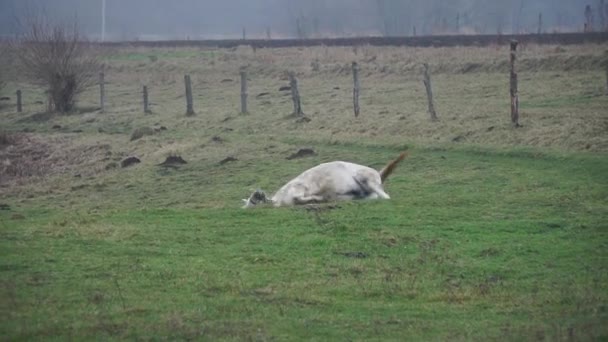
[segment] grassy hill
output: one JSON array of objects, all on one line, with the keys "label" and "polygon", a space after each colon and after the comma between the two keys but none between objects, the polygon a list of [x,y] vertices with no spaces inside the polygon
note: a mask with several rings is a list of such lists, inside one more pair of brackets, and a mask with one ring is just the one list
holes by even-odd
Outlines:
[{"label": "grassy hill", "polygon": [[[89,339],[326,340],[542,340],[595,340],[607,337],[608,213],[607,104],[602,73],[598,73],[606,46],[552,47],[528,46],[521,54],[520,81],[523,128],[514,130],[509,125],[507,77],[502,60],[506,54],[493,48],[439,49],[339,48],[260,50],[131,49],[110,51],[107,56],[108,103],[105,114],[95,109],[97,94],[93,89],[81,98],[80,112],[54,116],[43,112],[43,92],[24,83],[12,83],[8,91],[20,87],[26,95],[25,114],[5,104],[0,113],[0,209],[0,332],[9,340],[56,339]],[[239,202],[258,186],[270,193],[308,167],[330,160],[347,160],[379,168],[406,148],[411,153],[385,185],[391,201],[364,201],[293,208],[242,210]],[[290,117],[290,97],[279,91],[286,68],[298,71],[307,123]],[[440,123],[429,122],[419,66],[423,60],[431,64]],[[362,115],[356,120],[351,111],[349,63],[356,59],[362,65]],[[250,114],[239,115],[238,66],[248,65]],[[186,117],[182,90],[183,73],[193,75],[196,116]],[[144,115],[139,101],[142,84],[150,87],[153,114]],[[285,158],[305,146],[317,151],[314,156],[289,160]],[[160,166],[171,155],[180,155],[188,164]],[[128,156],[139,156],[141,163],[124,168],[119,164]],[[131,141],[134,130],[147,127],[149,135]],[[314,72],[310,64],[319,60],[320,68]]]}]

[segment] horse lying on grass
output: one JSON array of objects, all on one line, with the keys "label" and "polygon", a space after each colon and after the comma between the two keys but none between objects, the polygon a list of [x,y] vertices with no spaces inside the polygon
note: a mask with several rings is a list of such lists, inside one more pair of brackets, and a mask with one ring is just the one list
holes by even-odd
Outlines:
[{"label": "horse lying on grass", "polygon": [[281,188],[269,199],[262,190],[255,190],[248,199],[242,199],[245,203],[244,208],[249,208],[261,204],[269,203],[277,207],[318,203],[340,200],[367,199],[389,199],[390,197],[384,190],[382,185],[400,162],[406,157],[407,153],[403,152],[396,158],[379,171],[369,167],[348,162],[340,161],[335,161],[321,164],[309,169],[290,181]]}]

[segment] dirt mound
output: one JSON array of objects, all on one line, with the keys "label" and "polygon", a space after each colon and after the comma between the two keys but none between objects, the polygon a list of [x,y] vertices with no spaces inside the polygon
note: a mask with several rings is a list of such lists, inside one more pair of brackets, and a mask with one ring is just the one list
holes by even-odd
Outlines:
[{"label": "dirt mound", "polygon": [[221,144],[225,142],[225,140],[219,136],[214,136],[209,140],[212,142],[216,143]]},{"label": "dirt mound", "polygon": [[238,159],[234,157],[230,156],[225,158],[218,163],[221,165],[223,165],[229,162],[239,161],[238,160]]},{"label": "dirt mound", "polygon": [[139,158],[133,156],[125,158],[121,162],[121,167],[124,168],[137,164],[141,162]]},{"label": "dirt mound", "polygon": [[313,149],[309,148],[304,148],[300,149],[295,153],[287,157],[286,159],[291,160],[293,159],[307,157],[316,155],[316,153]]},{"label": "dirt mound", "polygon": [[161,166],[169,167],[176,166],[186,164],[188,163],[180,156],[176,155],[170,155],[172,156],[168,156],[164,162],[158,165]]}]

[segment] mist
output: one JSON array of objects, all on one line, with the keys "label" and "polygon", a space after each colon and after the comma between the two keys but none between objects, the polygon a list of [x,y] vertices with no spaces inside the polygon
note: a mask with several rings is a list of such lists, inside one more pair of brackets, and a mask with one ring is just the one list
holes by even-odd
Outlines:
[{"label": "mist", "polygon": [[[589,4],[595,13],[595,30],[603,28],[598,12],[600,0],[361,0],[110,0],[106,0],[106,40],[216,39],[241,38],[261,39],[272,38],[321,38],[363,36],[398,36],[452,34],[536,33],[539,27],[539,14],[542,32],[582,32],[585,19],[585,6]],[[7,36],[18,34],[22,29],[16,22],[33,10],[44,12],[51,20],[60,21],[77,20],[81,31],[93,40],[101,39],[102,15],[102,0],[0,0],[0,35]]]}]

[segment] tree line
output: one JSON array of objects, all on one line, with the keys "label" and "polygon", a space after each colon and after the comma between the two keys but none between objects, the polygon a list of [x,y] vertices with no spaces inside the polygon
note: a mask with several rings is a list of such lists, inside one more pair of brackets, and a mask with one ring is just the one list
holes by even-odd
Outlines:
[{"label": "tree line", "polygon": [[[542,32],[574,32],[606,30],[608,17],[605,0],[362,0],[225,0],[180,0],[178,4],[160,0],[106,0],[106,36],[112,40],[240,38],[244,36],[257,39],[272,38],[318,38],[360,36],[401,36],[447,34],[484,34],[537,33],[540,26]],[[52,8],[43,0],[7,0],[0,3],[0,36],[19,33],[21,28],[13,24],[13,17],[23,16],[26,2],[36,8],[44,8],[52,20],[63,21],[76,17],[84,34],[94,40],[100,37],[101,25],[101,1],[54,0]]]}]

